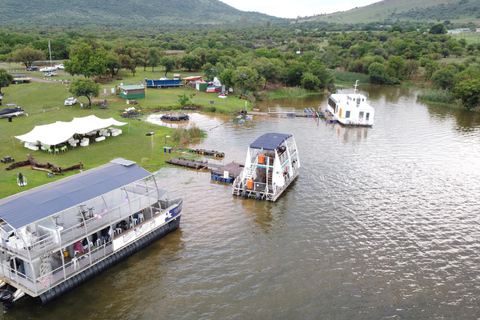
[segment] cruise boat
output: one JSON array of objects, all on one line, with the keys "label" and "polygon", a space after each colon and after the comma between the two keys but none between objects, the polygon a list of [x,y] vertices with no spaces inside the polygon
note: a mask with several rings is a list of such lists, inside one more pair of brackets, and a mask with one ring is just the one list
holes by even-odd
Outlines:
[{"label": "cruise boat", "polygon": [[369,104],[367,99],[364,95],[357,93],[358,79],[355,84],[355,88],[353,94],[350,93],[346,94],[333,94],[329,96],[327,105],[326,114],[330,114],[333,118],[335,120],[346,126],[373,126],[374,122],[374,108]]},{"label": "cruise boat", "polygon": [[10,308],[14,301],[25,295],[37,298],[44,305],[178,228],[180,223],[183,198],[169,198],[166,190],[161,189],[158,177],[138,166],[134,162],[123,159],[116,159],[107,164],[0,200],[0,234],[1,238],[0,263],[0,275],[1,285],[8,285],[0,295],[0,300],[6,309]]},{"label": "cruise boat", "polygon": [[258,138],[248,147],[246,159],[244,168],[238,177],[234,180],[232,193],[237,196],[241,196],[245,198],[254,198],[258,200],[276,201],[287,187],[292,183],[299,174],[300,162],[296,142],[292,134],[272,133],[266,133]]}]

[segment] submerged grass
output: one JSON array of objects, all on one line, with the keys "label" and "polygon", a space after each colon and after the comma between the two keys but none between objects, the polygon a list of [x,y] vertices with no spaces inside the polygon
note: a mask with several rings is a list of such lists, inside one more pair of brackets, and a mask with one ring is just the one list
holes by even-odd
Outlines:
[{"label": "submerged grass", "polygon": [[461,107],[460,101],[456,99],[455,95],[449,90],[437,89],[431,89],[426,91],[419,94],[417,98],[421,101],[437,103],[457,108]]}]

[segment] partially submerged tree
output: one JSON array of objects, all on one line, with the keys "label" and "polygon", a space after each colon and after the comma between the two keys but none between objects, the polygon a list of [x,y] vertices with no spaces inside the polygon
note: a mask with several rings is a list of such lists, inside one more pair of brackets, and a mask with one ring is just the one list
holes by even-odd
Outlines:
[{"label": "partially submerged tree", "polygon": [[12,54],[12,61],[16,62],[20,62],[24,64],[26,68],[30,67],[34,61],[38,61],[45,60],[45,54],[43,51],[39,50],[29,47],[19,49],[15,50]]},{"label": "partially submerged tree", "polygon": [[99,96],[100,84],[96,83],[91,79],[85,78],[78,78],[69,84],[69,92],[78,97],[83,96],[87,97],[89,101],[89,105],[91,108],[91,97],[97,97]]}]

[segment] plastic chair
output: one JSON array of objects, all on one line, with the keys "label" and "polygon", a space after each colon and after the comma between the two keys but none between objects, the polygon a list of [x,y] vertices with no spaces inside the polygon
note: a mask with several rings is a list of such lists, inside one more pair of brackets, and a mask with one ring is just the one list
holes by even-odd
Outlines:
[{"label": "plastic chair", "polygon": [[50,154],[52,154],[53,150],[50,148],[49,147],[46,151]]},{"label": "plastic chair", "polygon": [[59,148],[55,148],[55,153],[59,153]]}]

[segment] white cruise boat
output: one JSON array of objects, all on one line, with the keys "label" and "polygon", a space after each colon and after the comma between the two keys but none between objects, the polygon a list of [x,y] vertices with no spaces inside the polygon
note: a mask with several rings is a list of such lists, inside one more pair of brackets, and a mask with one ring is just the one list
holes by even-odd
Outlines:
[{"label": "white cruise boat", "polygon": [[335,120],[346,126],[373,126],[374,122],[374,108],[369,104],[367,99],[364,95],[357,93],[358,79],[355,84],[355,88],[353,93],[343,94],[333,94],[329,96],[327,106],[326,112],[332,115],[334,120]]},{"label": "white cruise boat", "polygon": [[258,200],[276,201],[283,192],[294,180],[299,175],[300,162],[296,142],[292,134],[270,133],[266,133],[253,142],[248,149],[244,168],[240,174],[233,182],[233,195],[241,196],[245,198],[254,198]]},{"label": "white cruise boat", "polygon": [[148,172],[131,161],[116,159],[107,164],[0,200],[0,285],[9,285],[0,295],[0,300],[4,305],[4,309],[10,308],[15,300],[25,295],[36,298],[45,304],[93,277],[179,227],[183,202],[183,198],[169,199],[166,191],[160,188],[157,176]]}]

